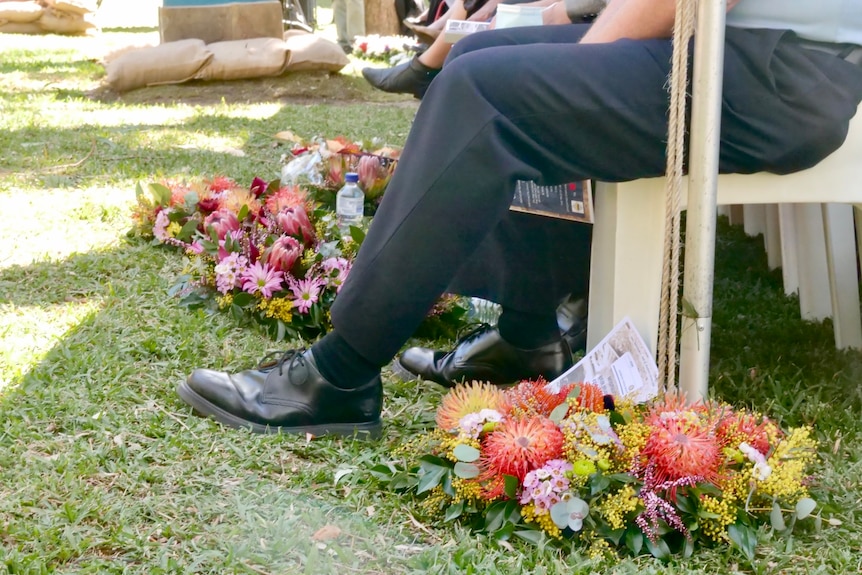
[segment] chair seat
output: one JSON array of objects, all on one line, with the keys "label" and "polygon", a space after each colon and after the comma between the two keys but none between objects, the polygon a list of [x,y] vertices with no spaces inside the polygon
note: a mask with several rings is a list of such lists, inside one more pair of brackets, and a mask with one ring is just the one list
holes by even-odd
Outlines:
[{"label": "chair seat", "polygon": [[[812,168],[788,176],[765,173],[720,175],[718,179],[717,204],[780,204],[781,231],[789,237],[791,228],[795,228],[795,246],[782,245],[783,260],[787,266],[795,263],[798,268],[800,300],[803,318],[816,319],[832,315],[835,326],[836,346],[862,348],[862,321],[859,310],[857,260],[852,204],[862,203],[862,115],[858,113],[851,122],[848,138],[838,150]],[[660,297],[662,255],[664,240],[665,178],[651,178],[621,183],[597,182],[595,196],[595,217],[591,267],[588,348],[592,348],[623,317],[630,317],[652,350],[656,350]],[[816,302],[818,290],[811,284],[819,277],[829,277],[825,308]],[[685,209],[688,190],[684,187],[681,200]]]}]

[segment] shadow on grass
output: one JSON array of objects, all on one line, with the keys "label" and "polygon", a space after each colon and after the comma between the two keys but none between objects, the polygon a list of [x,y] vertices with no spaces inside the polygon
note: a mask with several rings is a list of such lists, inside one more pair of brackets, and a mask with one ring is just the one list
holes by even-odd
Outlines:
[{"label": "shadow on grass", "polygon": [[[367,479],[364,472],[332,484],[334,471],[364,469],[385,458],[390,446],[330,440],[309,443],[297,436],[261,436],[222,428],[211,421],[192,416],[175,394],[176,384],[195,366],[236,368],[255,362],[270,343],[254,331],[237,328],[226,314],[210,316],[181,309],[165,293],[180,265],[179,258],[166,250],[139,244],[126,244],[112,250],[78,254],[63,260],[0,269],[0,310],[26,312],[56,311],[41,320],[56,325],[67,306],[92,304],[59,339],[49,325],[33,333],[37,346],[52,348],[0,393],[0,564],[13,572],[52,572],[57,569],[79,572],[195,573],[282,572],[334,572],[362,566],[384,573],[387,564],[405,559],[400,546],[421,550],[405,526],[374,518],[375,493],[355,488]],[[3,334],[5,338],[21,333],[14,327]],[[414,395],[409,404],[420,411]],[[323,527],[328,535],[314,536]]]}]

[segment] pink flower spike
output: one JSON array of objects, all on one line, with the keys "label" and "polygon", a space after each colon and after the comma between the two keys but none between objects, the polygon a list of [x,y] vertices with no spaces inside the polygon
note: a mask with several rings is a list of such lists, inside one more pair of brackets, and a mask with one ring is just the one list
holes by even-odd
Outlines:
[{"label": "pink flower spike", "polygon": [[289,286],[296,299],[293,302],[293,306],[301,313],[307,313],[312,305],[318,301],[323,284],[319,278],[310,278],[303,280],[291,280]]},{"label": "pink flower spike", "polygon": [[278,291],[281,287],[283,277],[283,273],[272,268],[266,263],[263,264],[259,261],[247,268],[241,276],[243,284],[243,289],[250,294],[259,293],[265,298],[271,298],[274,291]]}]

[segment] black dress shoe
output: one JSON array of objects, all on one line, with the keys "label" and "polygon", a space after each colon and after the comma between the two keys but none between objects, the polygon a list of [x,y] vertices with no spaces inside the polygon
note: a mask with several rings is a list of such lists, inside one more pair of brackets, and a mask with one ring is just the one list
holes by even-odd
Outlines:
[{"label": "black dress shoe", "polygon": [[179,396],[198,412],[231,427],[250,429],[257,433],[296,433],[316,436],[327,435],[357,436],[361,438],[377,438],[381,435],[382,385],[379,375],[367,384],[357,389],[344,389],[334,386],[321,375],[317,368],[311,351],[285,351],[276,361],[263,362],[255,369],[233,374],[198,368],[178,388]]},{"label": "black dress shoe", "polygon": [[399,368],[417,377],[435,382],[448,388],[466,381],[484,381],[499,385],[508,385],[527,379],[534,379],[540,376],[551,382],[572,365],[572,354],[565,339],[531,350],[519,349],[503,340],[496,328],[482,324],[459,341],[454,350],[448,353],[419,347],[408,348],[395,363],[396,372]]},{"label": "black dress shoe", "polygon": [[440,69],[429,68],[419,61],[417,56],[408,61],[391,68],[362,68],[362,75],[371,85],[381,90],[392,93],[408,93],[419,99],[423,97],[434,78],[439,73]]}]

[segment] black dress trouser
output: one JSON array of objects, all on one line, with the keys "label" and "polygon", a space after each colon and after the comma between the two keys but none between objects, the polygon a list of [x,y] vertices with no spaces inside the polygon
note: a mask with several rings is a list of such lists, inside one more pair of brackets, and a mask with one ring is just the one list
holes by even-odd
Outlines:
[{"label": "black dress trouser", "polygon": [[[513,213],[508,210],[518,179],[550,185],[586,179],[621,181],[662,175],[664,171],[668,100],[667,81],[672,51],[671,40],[623,41],[606,44],[577,44],[587,25],[571,25],[498,30],[475,34],[458,42],[425,96],[384,199],[350,273],[331,311],[335,331],[370,362],[384,366],[409,338],[440,294],[451,288],[487,298],[517,310],[535,314],[552,313],[561,297],[570,292],[586,293],[590,227],[543,217]],[[721,172],[790,172],[812,166],[841,144],[862,95],[862,70],[832,55],[801,48],[791,32],[727,29],[726,40],[720,166]]]}]

